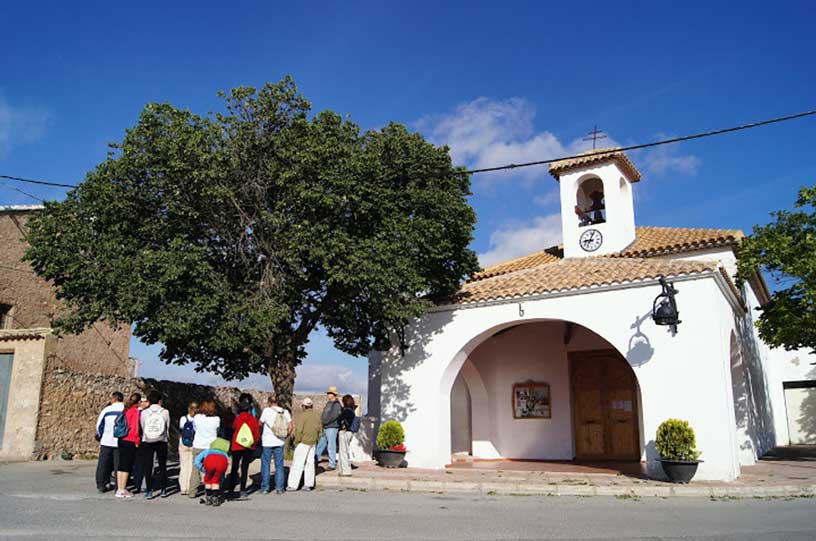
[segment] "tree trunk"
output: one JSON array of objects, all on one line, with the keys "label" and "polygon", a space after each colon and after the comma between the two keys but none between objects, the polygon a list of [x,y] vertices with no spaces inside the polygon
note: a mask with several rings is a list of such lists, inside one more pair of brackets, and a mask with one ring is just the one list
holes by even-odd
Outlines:
[{"label": "tree trunk", "polygon": [[292,412],[292,406],[293,390],[295,379],[295,368],[296,360],[287,358],[280,363],[270,364],[268,371],[272,384],[274,388],[278,405]]}]

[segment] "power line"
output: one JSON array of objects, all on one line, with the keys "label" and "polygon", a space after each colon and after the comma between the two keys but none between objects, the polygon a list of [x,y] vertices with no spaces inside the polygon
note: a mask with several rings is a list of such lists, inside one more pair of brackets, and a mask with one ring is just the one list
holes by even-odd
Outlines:
[{"label": "power line", "polygon": [[[756,122],[748,124],[705,132],[659,141],[616,148],[615,151],[620,152],[658,146],[734,132],[786,121],[809,116],[816,115],[816,109],[795,114]],[[520,168],[525,167],[548,164],[563,160],[609,154],[609,149],[550,159],[485,168],[464,171],[460,174],[473,174]]]},{"label": "power line", "polygon": [[36,180],[18,177],[6,175],[0,175],[0,178],[10,180],[28,183],[35,184],[51,186],[59,187],[72,188],[76,188],[78,185],[60,183],[48,181],[40,180]]},{"label": "power line", "polygon": [[10,189],[27,196],[31,198],[44,203],[44,200],[32,194],[3,182],[0,182],[0,186]]},{"label": "power line", "polygon": [[[794,114],[737,126],[704,132],[659,141],[614,148],[619,152],[654,147],[744,130],[805,117],[816,115],[816,110],[811,110]],[[458,174],[474,174],[514,169],[539,165],[549,164],[557,161],[608,154],[609,149],[590,152],[536,161],[469,170],[464,171]],[[0,175],[0,179],[4,179],[34,184],[75,189],[78,185],[31,179],[6,175]]]}]

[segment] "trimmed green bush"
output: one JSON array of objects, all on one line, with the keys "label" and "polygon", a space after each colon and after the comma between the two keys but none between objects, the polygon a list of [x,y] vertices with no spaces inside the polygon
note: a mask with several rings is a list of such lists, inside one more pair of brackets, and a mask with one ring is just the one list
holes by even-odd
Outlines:
[{"label": "trimmed green bush", "polygon": [[684,461],[695,461],[699,458],[700,453],[696,448],[696,440],[694,431],[687,421],[676,419],[668,419],[659,426],[656,437],[656,448],[662,458],[669,460]]},{"label": "trimmed green bush", "polygon": [[388,450],[396,446],[403,444],[405,436],[403,428],[399,422],[394,420],[390,420],[383,423],[379,429],[376,442],[378,450]]}]

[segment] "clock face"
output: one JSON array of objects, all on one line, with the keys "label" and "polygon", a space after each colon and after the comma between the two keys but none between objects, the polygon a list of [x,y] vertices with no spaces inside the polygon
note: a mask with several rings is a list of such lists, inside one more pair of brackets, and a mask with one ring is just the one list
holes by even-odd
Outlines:
[{"label": "clock face", "polygon": [[588,229],[583,232],[579,239],[579,243],[582,249],[587,252],[591,252],[595,251],[601,247],[603,240],[601,232],[595,229]]}]

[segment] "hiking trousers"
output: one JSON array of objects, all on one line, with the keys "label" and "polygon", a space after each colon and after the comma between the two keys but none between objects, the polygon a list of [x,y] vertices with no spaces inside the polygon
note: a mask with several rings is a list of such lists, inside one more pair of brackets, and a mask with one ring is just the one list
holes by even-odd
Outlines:
[{"label": "hiking trousers", "polygon": [[[141,442],[139,449],[146,487],[146,491],[151,491],[155,488],[162,490],[166,489],[167,485],[167,464],[168,444],[164,441],[156,442]],[[154,470],[153,466],[154,454],[158,462],[157,478],[154,478]],[[155,485],[158,481],[158,486]]]},{"label": "hiking trousers", "polygon": [[240,466],[240,489],[242,492],[246,490],[248,476],[248,472],[250,464],[254,458],[255,451],[252,449],[247,449],[241,450],[232,451],[232,463],[230,477],[230,491],[233,491],[237,483],[237,477],[239,468]]},{"label": "hiking trousers", "polygon": [[304,488],[313,488],[315,484],[315,446],[302,443],[299,443],[295,448],[289,475],[288,480],[288,486],[287,490],[297,490],[300,482],[301,476],[304,475]]},{"label": "hiking trousers", "polygon": [[118,471],[119,453],[118,447],[112,447],[101,445],[99,455],[95,477],[97,490],[105,490],[111,481],[111,475],[114,471]]},{"label": "hiking trousers", "polygon": [[341,430],[339,433],[338,474],[341,475],[352,475],[351,457],[351,442],[354,434],[348,430]]},{"label": "hiking trousers", "polygon": [[179,467],[180,467],[178,480],[180,490],[182,494],[187,494],[189,490],[190,479],[193,467],[193,449],[184,445],[179,443],[178,451],[179,457]]},{"label": "hiking trousers", "polygon": [[[192,498],[196,498],[199,486],[201,483],[201,473],[196,467],[192,467],[190,472],[189,483],[187,490],[188,497]],[[194,463],[197,455],[205,451],[205,449],[192,448],[192,459]]]}]

